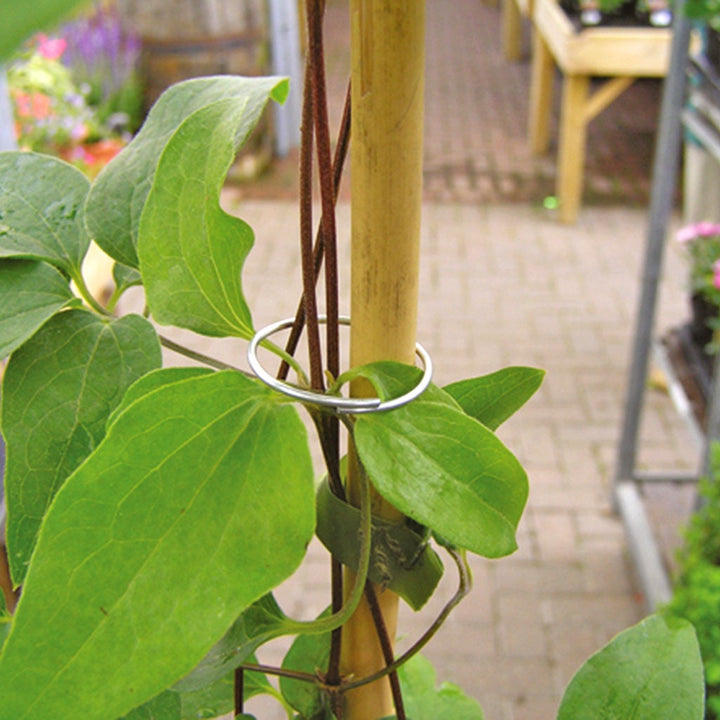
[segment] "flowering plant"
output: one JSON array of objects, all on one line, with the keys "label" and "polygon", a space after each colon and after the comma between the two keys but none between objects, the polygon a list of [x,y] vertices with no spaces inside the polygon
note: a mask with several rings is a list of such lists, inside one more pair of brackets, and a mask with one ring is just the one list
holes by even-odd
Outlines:
[{"label": "flowering plant", "polygon": [[720,223],[700,222],[682,228],[677,234],[677,239],[685,248],[690,260],[690,288],[692,293],[701,296],[711,304],[720,308]]},{"label": "flowering plant", "polygon": [[61,148],[101,137],[101,129],[86,101],[85,96],[73,81],[71,73],[60,61],[66,47],[66,41],[61,38],[49,38],[41,33],[33,39],[31,48],[8,67],[8,80],[15,113],[16,130],[19,144],[22,148],[35,151],[54,152]]},{"label": "flowering plant", "polygon": [[60,32],[68,45],[61,59],[78,83],[87,88],[87,102],[94,108],[99,121],[104,124],[115,124],[119,115],[123,116],[126,129],[134,133],[142,122],[142,90],[138,72],[141,45],[138,37],[123,28],[116,3],[104,2],[96,5],[60,28]]}]

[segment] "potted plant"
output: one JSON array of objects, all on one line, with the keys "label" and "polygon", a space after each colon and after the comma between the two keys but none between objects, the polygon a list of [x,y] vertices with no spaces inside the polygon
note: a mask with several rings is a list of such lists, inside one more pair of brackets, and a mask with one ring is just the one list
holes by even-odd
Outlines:
[{"label": "potted plant", "polygon": [[683,248],[688,259],[689,271],[688,285],[692,312],[690,327],[693,340],[710,353],[714,354],[715,344],[712,338],[720,326],[720,224],[701,222],[684,227],[678,232],[676,238]]}]

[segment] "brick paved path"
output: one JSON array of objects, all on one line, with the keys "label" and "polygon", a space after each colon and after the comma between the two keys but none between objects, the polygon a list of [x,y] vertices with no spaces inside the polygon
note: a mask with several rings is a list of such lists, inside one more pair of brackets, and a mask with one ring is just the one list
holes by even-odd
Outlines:
[{"label": "brick paved path", "polygon": [[[526,141],[530,78],[529,57],[517,64],[506,61],[501,51],[500,9],[482,0],[427,0],[426,124],[425,133],[425,195],[428,201],[487,202],[529,202],[538,204],[555,190],[556,126],[552,128],[552,143],[549,155],[538,157],[531,155]],[[647,202],[660,87],[657,80],[646,79],[638,82],[589,125],[584,200],[585,204],[643,204]],[[348,0],[329,0],[326,21],[326,61],[332,120],[338,122],[349,71]],[[293,154],[284,161],[278,161],[264,177],[242,189],[247,198],[296,198],[297,155]],[[530,49],[530,31],[526,23],[525,48]],[[561,98],[556,84],[556,107]],[[348,183],[344,185],[344,197],[348,197]]]}]

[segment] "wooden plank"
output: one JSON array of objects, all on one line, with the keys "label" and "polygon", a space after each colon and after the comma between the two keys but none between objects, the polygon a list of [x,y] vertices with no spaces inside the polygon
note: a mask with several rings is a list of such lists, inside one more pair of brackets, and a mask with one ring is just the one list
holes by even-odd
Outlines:
[{"label": "wooden plank", "polygon": [[534,21],[538,30],[546,40],[557,63],[564,72],[577,75],[582,74],[593,76],[610,76],[661,77],[665,75],[669,66],[671,30],[666,28],[634,27],[609,27],[587,28],[578,32],[555,0],[535,0]]},{"label": "wooden plank", "polygon": [[553,83],[555,67],[552,56],[543,38],[536,28],[533,33],[532,73],[530,99],[529,139],[532,152],[536,154],[544,154],[548,149],[550,133],[550,120],[552,109]]},{"label": "wooden plank", "polygon": [[502,38],[504,54],[506,59],[512,61],[516,61],[520,59],[522,54],[522,16],[516,0],[502,0]]},{"label": "wooden plank", "polygon": [[583,175],[585,156],[587,123],[584,110],[588,95],[589,79],[587,75],[568,75],[564,76],[559,150],[558,159],[558,195],[560,202],[560,220],[565,223],[574,223],[579,210],[583,185]]}]

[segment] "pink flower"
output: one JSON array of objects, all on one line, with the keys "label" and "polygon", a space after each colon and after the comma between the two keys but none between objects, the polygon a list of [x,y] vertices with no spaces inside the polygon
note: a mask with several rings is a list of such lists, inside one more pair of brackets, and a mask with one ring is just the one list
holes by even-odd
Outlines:
[{"label": "pink flower", "polygon": [[74,141],[79,142],[84,141],[87,137],[89,133],[88,127],[84,122],[73,127],[71,131],[71,137]]},{"label": "pink flower", "polygon": [[720,260],[717,260],[713,265],[713,284],[716,289],[720,289]]},{"label": "pink flower", "polygon": [[45,59],[52,60],[58,60],[63,54],[67,46],[67,41],[62,38],[50,38],[44,34],[40,33],[36,37],[38,44],[38,51]]},{"label": "pink flower", "polygon": [[710,237],[716,235],[720,235],[720,224],[706,221],[696,223],[686,226],[680,229],[676,235],[676,240],[681,243],[688,243],[700,237]]}]

